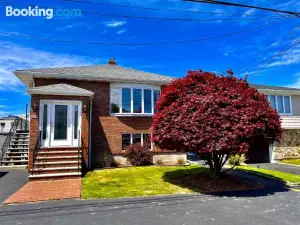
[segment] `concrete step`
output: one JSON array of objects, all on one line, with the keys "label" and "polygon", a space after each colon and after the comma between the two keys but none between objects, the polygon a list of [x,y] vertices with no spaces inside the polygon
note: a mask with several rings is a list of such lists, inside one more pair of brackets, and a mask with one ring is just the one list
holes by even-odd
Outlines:
[{"label": "concrete step", "polygon": [[22,152],[18,151],[20,152],[8,152],[5,154],[10,155],[17,155],[24,154],[28,154],[28,151],[20,151]]},{"label": "concrete step", "polygon": [[36,158],[37,162],[55,162],[59,163],[61,161],[69,161],[67,160],[74,161],[78,161],[78,158],[81,162],[81,156],[77,156],[78,155],[74,156],[44,156],[46,157],[42,156],[39,156]]},{"label": "concrete step", "polygon": [[43,174],[47,174],[64,173],[72,173],[81,172],[81,167],[71,166],[73,167],[61,167],[39,168],[35,168],[30,170],[30,171],[32,175]]},{"label": "concrete step", "polygon": [[9,145],[10,147],[15,146],[28,146],[30,144],[27,143],[25,144],[11,144]]},{"label": "concrete step", "polygon": [[25,165],[17,165],[5,166],[1,165],[3,166],[0,166],[0,169],[7,169],[5,168],[10,169],[26,169],[27,168],[27,164]]},{"label": "concrete step", "polygon": [[28,163],[28,160],[2,160],[3,165],[4,164],[19,163]]},{"label": "concrete step", "polygon": [[81,176],[81,172],[73,172],[71,173],[62,173],[46,174],[30,175],[29,174],[29,179],[32,180],[41,180],[58,179],[63,179],[80,178]]},{"label": "concrete step", "polygon": [[47,157],[58,156],[56,157],[63,156],[71,156],[78,157],[79,154],[80,156],[82,152],[81,151],[77,152],[79,151],[50,151],[46,152],[44,151],[40,151],[38,154],[38,156],[43,157]]},{"label": "concrete step", "polygon": [[58,162],[36,162],[35,164],[35,168],[49,168],[66,167],[72,167],[77,166],[78,168],[78,164],[81,165],[81,161],[77,162],[79,161],[62,161]]}]

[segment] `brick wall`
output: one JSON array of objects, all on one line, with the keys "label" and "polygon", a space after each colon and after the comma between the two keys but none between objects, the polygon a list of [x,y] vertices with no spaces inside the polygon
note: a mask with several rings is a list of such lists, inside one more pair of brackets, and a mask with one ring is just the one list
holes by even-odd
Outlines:
[{"label": "brick wall", "polygon": [[[92,151],[92,167],[99,166],[105,154],[122,154],[121,143],[121,133],[150,133],[152,117],[110,117],[109,109],[110,93],[110,85],[108,82],[86,81],[71,80],[59,79],[61,80],[53,79],[35,79],[35,86],[41,86],[60,83],[64,83],[86,89],[94,92],[94,97],[92,107],[92,141],[91,145]],[[159,151],[158,149],[154,148],[154,151]]]},{"label": "brick wall", "polygon": [[[86,105],[89,106],[90,99],[88,97],[62,96],[42,95],[32,95],[31,99],[30,118],[30,125],[29,148],[29,157],[28,168],[30,169],[32,168],[33,158],[33,153],[34,149],[39,133],[39,107],[35,110],[34,111],[33,107],[35,103],[38,107],[41,99],[42,100],[50,99],[53,100],[78,100],[82,101],[82,105]],[[88,157],[89,135],[89,112],[87,109],[86,111],[82,110],[82,121],[81,134],[82,140],[81,140],[83,156],[83,167],[87,167],[88,165]]]}]

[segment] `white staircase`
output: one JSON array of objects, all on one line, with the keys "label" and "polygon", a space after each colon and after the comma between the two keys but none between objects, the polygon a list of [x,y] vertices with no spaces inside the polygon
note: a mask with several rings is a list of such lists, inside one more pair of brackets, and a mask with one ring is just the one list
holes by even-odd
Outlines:
[{"label": "white staircase", "polygon": [[27,166],[28,162],[28,158],[29,140],[29,135],[28,131],[21,130],[17,130],[14,134],[12,139],[11,140],[6,152],[4,155],[3,159],[1,162],[1,166],[9,166],[13,167],[18,166]]}]

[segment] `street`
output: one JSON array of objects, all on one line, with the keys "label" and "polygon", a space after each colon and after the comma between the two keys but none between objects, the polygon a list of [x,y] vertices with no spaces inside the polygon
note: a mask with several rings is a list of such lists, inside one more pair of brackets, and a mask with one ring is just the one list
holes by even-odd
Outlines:
[{"label": "street", "polygon": [[267,225],[300,224],[300,192],[288,191],[269,193],[268,194],[260,191],[255,191],[247,197],[200,195],[187,195],[163,197],[134,198],[110,200],[70,200],[31,204],[2,206],[0,208],[0,225],[18,224],[27,225],[36,225],[41,224],[48,225],[65,225],[69,224],[74,225],[92,224],[118,225],[147,225],[160,224],[164,225],[211,224],[228,224],[232,225],[243,224]]}]

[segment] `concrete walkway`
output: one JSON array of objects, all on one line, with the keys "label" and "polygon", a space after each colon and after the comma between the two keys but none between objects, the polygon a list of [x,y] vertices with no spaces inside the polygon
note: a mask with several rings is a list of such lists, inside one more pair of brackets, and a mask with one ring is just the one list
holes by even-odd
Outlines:
[{"label": "concrete walkway", "polygon": [[6,169],[0,168],[0,205],[4,201],[19,189],[27,183],[28,179],[28,174],[27,170],[13,169]]},{"label": "concrete walkway", "polygon": [[300,167],[295,166],[291,165],[282,164],[272,163],[262,163],[258,164],[248,164],[248,166],[256,167],[256,169],[259,165],[259,168],[265,169],[278,171],[290,173],[295,174],[299,174],[300,176]]}]

